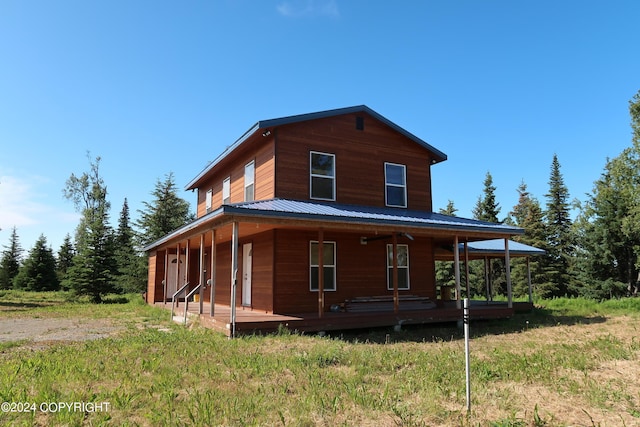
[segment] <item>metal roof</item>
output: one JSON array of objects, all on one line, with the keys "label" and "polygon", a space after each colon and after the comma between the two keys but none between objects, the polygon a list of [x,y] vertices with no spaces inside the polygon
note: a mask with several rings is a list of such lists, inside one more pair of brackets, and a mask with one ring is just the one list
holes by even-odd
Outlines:
[{"label": "metal roof", "polygon": [[[476,254],[504,254],[505,250],[505,243],[504,239],[492,239],[490,240],[467,242],[468,252]],[[509,240],[509,252],[513,255],[541,255],[546,253],[546,251],[538,248],[515,241]],[[459,244],[460,251],[464,250],[464,244]]]},{"label": "metal roof", "polygon": [[436,163],[447,160],[447,155],[411,133],[394,123],[365,105],[354,106],[317,112],[259,121],[250,128],[239,138],[232,144],[225,149],[217,158],[212,161],[194,178],[186,185],[185,189],[188,190],[195,188],[196,183],[212,169],[232,152],[246,141],[253,135],[260,131],[283,125],[353,113],[366,113],[433,153],[436,158]]},{"label": "metal roof", "polygon": [[234,216],[246,216],[250,218],[267,218],[362,224],[410,227],[429,229],[446,229],[454,231],[468,231],[502,233],[509,235],[522,234],[524,230],[518,227],[463,218],[431,212],[401,209],[397,208],[386,208],[305,201],[282,199],[273,199],[224,205],[216,210],[173,232],[144,248],[145,251],[163,244],[202,225],[208,221],[224,215]]}]

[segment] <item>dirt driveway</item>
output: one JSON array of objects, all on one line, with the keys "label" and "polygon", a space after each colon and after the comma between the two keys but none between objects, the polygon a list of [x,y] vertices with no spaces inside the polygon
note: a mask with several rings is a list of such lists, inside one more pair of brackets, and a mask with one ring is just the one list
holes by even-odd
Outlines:
[{"label": "dirt driveway", "polygon": [[0,319],[0,343],[6,342],[27,341],[31,343],[29,347],[41,348],[56,342],[81,341],[103,338],[118,333],[122,328],[105,319],[63,318],[10,318],[8,319]]}]

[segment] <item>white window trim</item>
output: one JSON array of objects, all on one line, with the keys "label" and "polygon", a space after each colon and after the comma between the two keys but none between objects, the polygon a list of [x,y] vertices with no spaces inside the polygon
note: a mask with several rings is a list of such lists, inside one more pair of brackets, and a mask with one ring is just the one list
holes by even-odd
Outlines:
[{"label": "white window trim", "polygon": [[[407,259],[407,266],[398,266],[398,270],[402,269],[406,269],[407,273],[407,288],[402,288],[398,287],[398,290],[410,290],[410,280],[409,245],[405,244],[397,244],[397,247],[406,247]],[[386,247],[386,253],[385,253],[387,265],[387,290],[393,290],[393,285],[389,279],[389,270],[393,270],[393,264],[389,265],[389,253],[393,251],[393,244],[387,244]]]},{"label": "white window trim", "polygon": [[[385,186],[384,190],[385,196],[385,205],[391,207],[396,207],[407,208],[407,188],[406,169],[406,165],[393,163],[389,162],[384,162]],[[393,184],[388,182],[387,177],[387,165],[392,166],[397,166],[402,167],[403,173],[403,177],[404,185]],[[387,198],[387,187],[398,187],[403,188],[404,198],[404,205],[400,205],[390,204]]]},{"label": "white window trim", "polygon": [[[309,164],[309,197],[314,200],[335,201],[336,199],[336,158],[335,154],[316,151],[310,151]],[[313,174],[312,159],[314,154],[324,155],[329,156],[333,158],[333,174],[332,176]],[[312,189],[313,187],[313,179],[314,177],[332,180],[332,198],[326,198],[314,197]]]},{"label": "white window trim", "polygon": [[[244,182],[244,201],[255,201],[255,159],[245,165]],[[253,196],[251,200],[247,200],[247,188],[252,185],[253,187]],[[247,174],[247,170],[250,166],[253,170],[253,174]]]},{"label": "white window trim", "polygon": [[213,190],[211,189],[209,189],[206,194],[206,199],[205,203],[206,211],[207,213],[211,211],[212,207],[212,198]]},{"label": "white window trim", "polygon": [[230,177],[228,177],[223,180],[222,189],[222,204],[229,204],[231,201]]},{"label": "white window trim", "polygon": [[[336,257],[337,245],[335,241],[323,241],[324,244],[333,244],[333,265],[323,265],[323,267],[333,267],[333,279],[334,289],[324,289],[325,292],[333,292],[337,291],[337,281],[336,274],[337,270],[336,261]],[[319,242],[313,240],[309,242],[309,288],[310,292],[319,292],[319,289],[312,289],[312,281],[313,267],[319,267],[319,264],[311,264],[311,248],[314,243],[319,245]]]}]

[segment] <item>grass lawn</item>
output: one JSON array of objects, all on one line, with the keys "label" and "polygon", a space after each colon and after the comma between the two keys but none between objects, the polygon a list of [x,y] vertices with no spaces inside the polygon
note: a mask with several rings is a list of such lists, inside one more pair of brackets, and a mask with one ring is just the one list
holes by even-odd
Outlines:
[{"label": "grass lawn", "polygon": [[[640,357],[640,298],[601,303],[585,300],[558,300],[539,302],[535,312],[504,321],[471,323],[471,360],[472,410],[466,411],[463,335],[455,325],[350,332],[323,337],[281,333],[276,335],[243,337],[233,340],[198,326],[187,328],[170,322],[168,311],[148,306],[134,296],[98,305],[71,301],[65,293],[31,293],[0,291],[0,399],[3,403],[0,425],[67,425],[180,426],[184,425],[383,426],[640,426],[640,381],[637,368]],[[30,325],[51,327],[38,337],[12,334],[19,325]]]}]

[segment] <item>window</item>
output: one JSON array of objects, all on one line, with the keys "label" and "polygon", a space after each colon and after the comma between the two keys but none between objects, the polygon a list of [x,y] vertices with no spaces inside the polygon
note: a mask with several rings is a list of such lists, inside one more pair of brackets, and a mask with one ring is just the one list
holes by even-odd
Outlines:
[{"label": "window", "polygon": [[254,201],[254,193],[255,171],[255,164],[253,160],[245,166],[244,183],[244,201]]},{"label": "window", "polygon": [[313,199],[328,200],[335,201],[335,155],[331,154],[316,152],[310,152],[310,196]]},{"label": "window", "polygon": [[206,211],[207,213],[211,211],[212,205],[212,189],[209,189],[206,194]]},{"label": "window", "polygon": [[[326,291],[336,291],[336,273],[335,250],[336,246],[335,242],[327,242],[325,241],[323,245],[323,270],[324,274],[323,279],[323,289]],[[319,252],[319,243],[316,241],[310,241],[310,291],[319,291],[318,273],[319,271],[319,260],[318,256]]]},{"label": "window", "polygon": [[223,181],[222,190],[222,203],[225,204],[229,204],[231,200],[230,193],[230,177],[228,177]]},{"label": "window", "polygon": [[406,196],[406,169],[404,165],[389,163],[385,163],[385,201],[387,206],[398,207],[407,207]]},{"label": "window", "polygon": [[[398,280],[398,290],[409,290],[409,258],[408,245],[400,244],[397,247],[397,258]],[[388,290],[393,290],[393,244],[387,244],[387,286]]]}]

